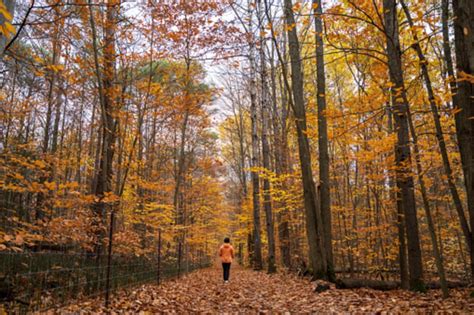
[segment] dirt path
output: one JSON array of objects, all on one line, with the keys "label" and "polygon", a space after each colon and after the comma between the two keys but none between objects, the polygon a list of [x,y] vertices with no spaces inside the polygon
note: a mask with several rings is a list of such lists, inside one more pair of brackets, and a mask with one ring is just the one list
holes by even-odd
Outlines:
[{"label": "dirt path", "polygon": [[[231,272],[230,283],[224,284],[221,279],[221,270],[217,268],[211,268],[194,272],[179,279],[169,281],[158,287],[153,285],[147,285],[131,290],[125,290],[114,295],[111,303],[112,313],[132,312],[137,313],[142,311],[146,312],[187,313],[194,312],[217,313],[248,313],[269,312],[286,313],[284,312],[299,313],[316,312],[320,313],[363,312],[375,313],[385,311],[397,313],[445,311],[466,313],[474,311],[474,299],[469,297],[469,290],[451,290],[451,298],[442,301],[440,292],[435,290],[425,294],[418,294],[402,291],[381,292],[367,289],[347,290],[332,289],[322,293],[313,293],[314,285],[307,280],[284,274],[269,275],[263,272],[255,272],[247,269],[235,268]],[[91,300],[80,304],[69,306],[59,312],[73,312],[82,311],[94,313],[105,311],[100,300]]]}]

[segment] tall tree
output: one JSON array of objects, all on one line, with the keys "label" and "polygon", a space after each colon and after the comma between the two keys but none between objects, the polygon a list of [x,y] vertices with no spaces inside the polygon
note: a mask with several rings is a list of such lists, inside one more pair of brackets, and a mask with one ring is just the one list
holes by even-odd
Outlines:
[{"label": "tall tree", "polygon": [[316,57],[316,92],[318,119],[318,141],[319,165],[320,208],[324,231],[324,236],[327,264],[327,278],[334,281],[335,279],[332,244],[332,235],[330,189],[329,162],[328,143],[328,131],[326,115],[326,79],[324,59],[323,27],[322,20],[323,9],[321,0],[313,0],[313,5],[315,29]]},{"label": "tall tree", "polygon": [[[390,172],[389,176],[390,198],[393,200],[397,210],[395,214],[396,218],[398,241],[398,262],[400,270],[400,280],[402,289],[409,289],[408,263],[407,258],[406,231],[404,216],[403,211],[403,207],[401,204],[401,200],[400,191],[395,187],[396,177],[394,172]],[[388,130],[390,134],[394,133],[393,122],[393,117],[394,113],[391,105],[389,104],[387,109],[388,123]]]},{"label": "tall tree", "polygon": [[252,32],[252,5],[250,1],[248,3],[248,31],[250,31],[247,36],[249,36],[249,58],[248,56],[250,71],[249,87],[250,93],[250,99],[251,131],[251,138],[252,150],[251,165],[253,169],[251,173],[252,183],[253,213],[253,251],[252,255],[253,259],[253,268],[256,270],[260,270],[263,268],[261,242],[260,204],[260,180],[257,168],[259,167],[259,160],[260,153],[259,148],[258,123],[257,95],[255,53],[255,39]]},{"label": "tall tree", "polygon": [[106,8],[106,16],[104,28],[104,46],[101,60],[102,62],[102,67],[100,66],[97,35],[93,7],[89,1],[90,19],[92,31],[93,51],[94,57],[101,116],[101,128],[98,135],[102,137],[101,142],[100,154],[98,158],[98,166],[95,176],[93,189],[93,193],[96,197],[93,209],[96,221],[96,252],[98,255],[102,252],[103,230],[101,226],[105,221],[106,217],[107,204],[104,200],[107,194],[112,191],[112,177],[113,171],[112,167],[115,147],[117,119],[116,98],[115,74],[116,60],[116,45],[115,40],[120,0],[108,0]]},{"label": "tall tree", "polygon": [[[275,47],[272,45],[270,57],[270,71],[272,98],[272,119],[275,168],[275,172],[278,177],[290,173],[289,165],[287,113],[286,89],[280,83],[281,93],[281,102],[277,102],[277,80],[281,81],[281,75],[277,76],[277,71],[275,63]],[[276,214],[278,227],[278,234],[280,247],[281,259],[282,264],[287,268],[291,267],[290,227],[289,220],[289,212],[287,208],[287,203],[283,200],[277,202],[281,210]],[[288,180],[284,180],[280,186],[286,191],[290,184]]]},{"label": "tall tree", "polygon": [[[269,119],[270,121],[269,112],[270,108],[269,89],[267,77],[266,53],[265,34],[263,10],[261,0],[258,0],[258,18],[260,38],[259,46],[260,64],[260,90],[261,118],[262,123],[261,128],[262,158],[262,165],[266,172],[271,170],[270,161],[270,150],[268,136],[270,128]],[[276,273],[274,224],[271,195],[271,185],[268,176],[263,177],[263,207],[265,212],[266,226],[268,245],[268,257],[267,261],[268,265],[268,273]]]},{"label": "tall tree", "polygon": [[457,138],[460,151],[466,190],[471,236],[470,248],[471,266],[471,274],[474,280],[474,235],[473,231],[474,223],[474,79],[473,81],[474,72],[474,2],[467,0],[453,0],[454,24],[455,50],[456,58],[457,80],[457,88],[455,96],[458,111],[455,115],[456,123]]},{"label": "tall tree", "polygon": [[[435,133],[443,164],[443,167],[447,177],[447,182],[455,208],[460,220],[460,224],[468,246],[470,246],[470,230],[464,212],[463,205],[456,186],[450,161],[449,159],[445,141],[438,108],[434,91],[432,85],[432,81],[428,69],[428,62],[421,47],[419,38],[415,31],[414,23],[411,17],[409,9],[405,2],[401,0],[401,3],[407,17],[407,20],[412,30],[414,42],[412,46],[416,51],[419,61],[422,76],[424,81],[433,118],[435,125]],[[451,63],[448,58],[447,64]],[[448,65],[448,69],[453,66]],[[448,73],[452,72],[449,69]]]},{"label": "tall tree", "polygon": [[404,83],[402,65],[402,54],[399,39],[399,29],[396,0],[383,0],[384,23],[386,39],[386,47],[390,80],[392,84],[392,93],[391,93],[393,113],[397,135],[397,143],[395,151],[396,167],[396,179],[397,187],[400,191],[401,202],[397,204],[402,207],[405,218],[406,233],[407,237],[409,270],[409,275],[410,289],[415,290],[424,290],[422,262],[414,188],[413,178],[411,174],[411,155],[408,122],[408,102]]},{"label": "tall tree", "polygon": [[303,76],[300,52],[300,46],[297,31],[296,23],[293,10],[293,5],[291,0],[284,0],[284,10],[286,25],[288,36],[289,51],[291,68],[292,104],[297,134],[298,145],[301,173],[303,184],[303,194],[306,217],[306,229],[309,248],[309,255],[313,273],[316,278],[327,278],[327,265],[322,216],[313,176],[311,161],[311,153],[307,133],[306,110],[303,86]]}]

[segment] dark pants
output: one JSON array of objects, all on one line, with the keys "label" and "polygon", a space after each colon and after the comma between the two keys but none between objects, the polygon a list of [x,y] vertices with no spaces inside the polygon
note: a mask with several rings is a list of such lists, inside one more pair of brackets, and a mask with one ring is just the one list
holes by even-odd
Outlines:
[{"label": "dark pants", "polygon": [[223,273],[224,281],[228,281],[230,273],[230,271],[231,263],[222,263],[223,269]]}]

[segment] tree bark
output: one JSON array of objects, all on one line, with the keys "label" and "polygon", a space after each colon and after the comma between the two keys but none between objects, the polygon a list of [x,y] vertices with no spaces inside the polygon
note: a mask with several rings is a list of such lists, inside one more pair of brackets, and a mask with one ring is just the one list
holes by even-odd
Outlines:
[{"label": "tree bark", "polygon": [[[403,208],[401,204],[401,197],[399,191],[395,191],[395,186],[396,180],[394,175],[392,171],[389,176],[390,197],[395,202],[397,211],[396,214],[396,220],[399,244],[398,249],[398,256],[400,269],[400,273],[401,289],[409,289],[408,265],[407,261],[407,257],[406,238],[404,217],[403,212]],[[389,133],[393,133],[393,112],[390,105],[387,115],[388,115],[388,127]]]},{"label": "tree bark", "polygon": [[329,162],[328,143],[328,136],[326,112],[326,88],[325,75],[324,52],[322,16],[323,13],[321,0],[313,0],[315,27],[316,57],[316,77],[317,87],[316,92],[317,96],[318,128],[319,164],[319,173],[320,179],[319,183],[320,191],[320,205],[322,221],[324,229],[324,236],[327,264],[327,278],[332,281],[335,280],[332,243],[332,233],[331,214]]},{"label": "tree bark", "polygon": [[[369,279],[345,278],[341,278],[336,281],[336,287],[339,289],[345,289],[368,288],[384,291],[394,290],[400,288],[400,282],[396,281],[389,281]],[[451,281],[447,281],[447,288],[460,288],[468,286],[469,284],[465,282]],[[427,282],[425,286],[429,289],[439,289],[441,286],[439,282]]]},{"label": "tree bark", "polygon": [[471,227],[470,258],[471,276],[474,281],[474,234],[472,230],[474,226],[474,79],[473,81],[474,70],[474,2],[470,0],[453,0],[454,22],[455,51],[456,55],[457,81],[457,90],[454,96],[456,100],[458,112],[455,114],[457,135],[460,152],[466,190],[470,229]]},{"label": "tree bark", "polygon": [[185,152],[186,136],[189,118],[189,109],[186,109],[181,127],[180,134],[180,143],[179,152],[177,158],[177,162],[175,186],[173,197],[173,203],[176,215],[175,220],[176,225],[183,224],[184,219],[183,216],[182,209],[180,209],[179,200],[179,196],[181,192],[181,187],[183,183],[183,175],[186,161]]},{"label": "tree bark", "polygon": [[107,4],[104,34],[103,63],[102,71],[99,63],[97,37],[92,7],[91,3],[89,0],[90,20],[92,30],[94,54],[95,68],[98,84],[99,99],[101,107],[102,126],[99,137],[102,136],[101,147],[98,166],[95,175],[95,186],[93,192],[96,197],[96,200],[93,206],[93,210],[95,217],[96,233],[95,246],[98,257],[102,251],[102,243],[104,236],[104,230],[101,226],[105,223],[106,217],[106,204],[103,200],[107,193],[112,192],[111,185],[113,172],[112,165],[114,153],[116,124],[115,115],[115,86],[114,82],[116,57],[115,46],[115,36],[118,12],[120,4],[120,0],[109,0]]},{"label": "tree bark", "polygon": [[[252,36],[249,40],[250,49],[249,53],[250,77],[249,87],[250,91],[250,99],[251,103],[250,107],[252,138],[252,150],[251,165],[253,169],[259,167],[259,148],[258,129],[257,124],[258,120],[257,109],[256,81],[255,60],[255,46],[253,34],[248,35]],[[260,203],[260,181],[258,171],[254,169],[251,172],[252,186],[253,208],[253,251],[252,255],[253,261],[253,268],[260,271],[263,267],[261,247],[261,242]],[[252,23],[252,11],[250,1],[249,4],[248,14],[249,22],[248,30],[251,31]]]},{"label": "tree bark", "polygon": [[[272,118],[274,139],[273,141],[275,149],[275,169],[277,176],[289,173],[288,164],[288,149],[286,125],[287,118],[283,110],[279,110],[277,99],[277,88],[276,83],[277,75],[275,69],[273,55],[270,61],[271,65],[272,91],[273,97]],[[283,200],[278,203],[280,209],[277,215],[278,233],[280,249],[280,255],[282,264],[287,268],[291,268],[291,255],[290,238],[289,221],[288,217],[289,213],[286,202]],[[281,189],[286,190],[288,187],[288,180],[285,178],[281,184]],[[281,105],[282,109],[287,106],[286,98],[282,96]],[[285,95],[286,91],[282,86],[281,94]]]},{"label": "tree bark", "polygon": [[[468,245],[470,241],[469,235],[470,233],[467,223],[461,201],[455,185],[443,135],[441,124],[434,94],[428,70],[427,61],[423,53],[416,33],[413,33],[414,41],[413,48],[416,50],[420,63],[421,72],[424,79],[429,101],[435,124],[436,136],[442,158],[444,170],[447,176],[449,188],[457,211],[460,219],[462,229],[465,234]],[[419,155],[419,152],[415,152],[418,175],[425,209],[431,238],[442,290],[445,298],[449,295],[446,283],[445,273],[441,255],[438,247],[434,225],[431,214],[430,206],[426,194]],[[405,2],[401,0],[401,3],[409,24],[413,29],[414,24],[409,10]],[[411,117],[409,114],[410,127],[416,151],[418,151],[417,138]]]},{"label": "tree bark", "polygon": [[[42,148],[43,155],[49,152],[55,153],[56,149],[53,142],[53,146],[50,150],[50,144],[53,110],[55,103],[55,96],[56,98],[56,115],[58,115],[60,106],[60,98],[59,87],[57,87],[57,79],[58,75],[57,71],[50,70],[48,74],[48,80],[47,109],[45,120]],[[53,36],[51,45],[52,51],[51,64],[57,65],[61,50],[60,33],[61,29],[60,28],[61,23],[57,23],[54,27],[55,34]],[[42,220],[45,216],[45,210],[49,207],[48,202],[48,197],[45,193],[41,192],[37,194],[36,207],[36,220]],[[54,167],[53,165],[48,165],[48,169],[51,174],[51,176],[45,176],[41,177],[40,181],[43,182],[51,181]],[[53,140],[58,137],[55,137],[55,128],[59,123],[59,117],[56,116],[55,123],[53,126]],[[55,16],[60,15],[57,11]],[[55,91],[56,88],[59,91]]]},{"label": "tree bark", "polygon": [[411,133],[413,142],[416,167],[419,185],[428,226],[428,228],[432,245],[433,254],[435,259],[435,262],[443,293],[443,297],[447,298],[449,295],[448,289],[446,283],[446,277],[443,263],[443,259],[440,253],[439,247],[432,216],[431,207],[428,198],[427,191],[424,180],[422,167],[420,157],[420,153],[418,143],[418,139],[411,115],[412,114],[408,113],[408,117],[410,132]]},{"label": "tree bark", "polygon": [[299,43],[293,11],[292,0],[285,0],[284,5],[286,25],[288,36],[289,49],[291,69],[291,79],[293,95],[293,109],[297,134],[298,146],[300,163],[303,185],[303,191],[306,219],[306,228],[309,250],[310,260],[314,277],[324,279],[327,277],[327,263],[322,218],[321,214],[313,176],[311,161],[311,153],[307,134],[306,113],[303,86],[303,76],[301,64]]},{"label": "tree bark", "polygon": [[[270,160],[270,150],[268,141],[269,121],[269,99],[266,62],[265,47],[265,41],[264,37],[265,31],[263,23],[265,22],[262,13],[262,9],[261,0],[258,0],[258,13],[260,36],[260,45],[259,49],[260,57],[260,80],[261,96],[260,100],[261,106],[261,113],[262,123],[261,132],[262,154],[262,160],[263,168],[267,171],[271,171]],[[263,180],[263,206],[265,213],[267,235],[268,247],[268,256],[267,260],[268,264],[268,272],[272,273],[276,272],[275,253],[275,248],[274,225],[272,205],[271,194],[271,187],[269,178],[266,175]]]},{"label": "tree bark", "polygon": [[395,151],[396,168],[396,178],[397,186],[400,191],[401,202],[398,204],[403,207],[403,212],[405,216],[406,231],[408,247],[409,276],[410,290],[420,291],[424,291],[422,261],[415,199],[413,178],[411,174],[411,155],[409,143],[408,112],[408,103],[404,85],[400,44],[399,41],[398,22],[396,4],[395,0],[383,0],[383,6],[388,64],[390,79],[392,86],[392,95],[391,93],[397,136],[397,143]]},{"label": "tree bark", "polygon": [[[438,109],[428,69],[428,63],[423,53],[416,33],[414,33],[414,43],[412,46],[417,53],[419,60],[421,70],[428,96],[429,102],[435,125],[436,136],[442,159],[445,172],[447,177],[448,185],[460,222],[460,224],[468,245],[469,247],[471,242],[470,235],[470,230],[464,212],[463,205],[456,187],[452,172],[451,164],[450,163],[444,138]],[[410,15],[409,9],[403,1],[401,1],[406,16],[410,26],[413,27],[414,24]]]},{"label": "tree bark", "polygon": [[446,70],[448,75],[447,79],[449,83],[451,94],[453,104],[452,105],[453,109],[457,107],[457,103],[455,97],[457,86],[455,80],[454,68],[453,63],[449,35],[449,26],[448,22],[449,16],[449,0],[442,0],[442,14],[441,18],[442,24],[443,51],[444,55],[444,59],[446,63]]}]

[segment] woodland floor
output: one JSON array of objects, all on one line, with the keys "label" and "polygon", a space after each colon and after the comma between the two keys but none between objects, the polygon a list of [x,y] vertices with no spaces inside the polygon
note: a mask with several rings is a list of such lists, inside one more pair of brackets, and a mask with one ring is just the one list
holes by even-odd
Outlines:
[{"label": "woodland floor", "polygon": [[[435,312],[446,313],[474,313],[474,298],[469,297],[470,289],[450,290],[451,297],[445,300],[441,300],[441,292],[433,289],[424,295],[400,290],[385,292],[368,289],[342,290],[332,288],[322,293],[315,293],[313,283],[306,279],[299,278],[293,275],[279,273],[272,275],[236,267],[231,272],[230,283],[224,284],[221,279],[221,270],[216,267],[193,272],[179,279],[167,281],[160,286],[148,285],[118,292],[113,297],[111,303],[111,313],[188,313],[286,313],[343,313],[431,313]],[[101,300],[87,300],[55,311],[62,314],[69,313],[107,313]]]}]

